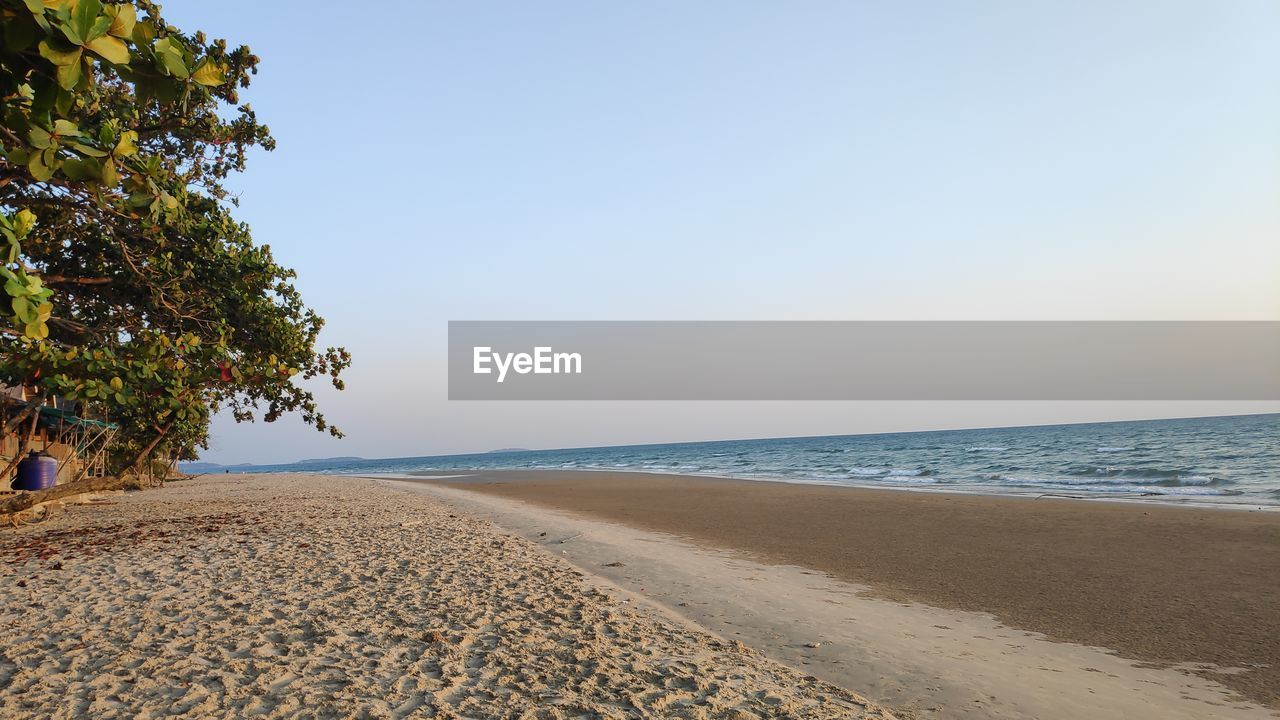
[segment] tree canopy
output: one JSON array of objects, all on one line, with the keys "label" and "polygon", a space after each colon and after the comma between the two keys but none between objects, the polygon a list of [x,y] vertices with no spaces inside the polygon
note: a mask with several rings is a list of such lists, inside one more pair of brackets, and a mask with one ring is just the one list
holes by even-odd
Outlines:
[{"label": "tree canopy", "polygon": [[236,200],[223,184],[231,173],[243,171],[251,149],[272,150],[275,140],[240,96],[260,62],[246,47],[183,32],[162,20],[159,7],[147,0],[0,0],[3,44],[0,48],[0,256],[8,318],[0,329],[0,384],[34,387],[40,395],[82,400],[102,409],[123,428],[119,458],[147,450],[158,442],[186,457],[206,443],[210,414],[226,407],[241,421],[260,415],[268,422],[295,410],[314,427],[338,435],[299,380],[323,376],[339,389],[351,356],[343,349],[316,347],[323,320],[306,307],[292,283],[294,272],[276,262],[267,246],[255,245],[248,227],[233,216]]}]

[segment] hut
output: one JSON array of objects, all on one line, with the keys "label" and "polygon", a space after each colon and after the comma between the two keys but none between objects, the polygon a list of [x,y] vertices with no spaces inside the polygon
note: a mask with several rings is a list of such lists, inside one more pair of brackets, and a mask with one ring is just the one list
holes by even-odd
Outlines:
[{"label": "hut", "polygon": [[[0,491],[8,490],[17,476],[17,464],[26,453],[32,451],[43,452],[58,460],[57,484],[62,484],[105,475],[107,471],[107,451],[118,429],[117,425],[101,417],[93,417],[92,411],[82,403],[55,397],[48,400],[34,412],[27,411],[32,398],[28,390],[21,388],[5,388],[0,397],[0,417],[6,430],[0,438]],[[10,428],[11,421],[22,419]]]}]

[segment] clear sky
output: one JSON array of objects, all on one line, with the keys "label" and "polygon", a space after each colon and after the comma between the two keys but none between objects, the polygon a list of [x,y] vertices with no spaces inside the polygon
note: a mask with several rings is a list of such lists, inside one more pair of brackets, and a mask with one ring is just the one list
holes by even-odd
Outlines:
[{"label": "clear sky", "polygon": [[1280,410],[1268,404],[766,403],[448,403],[444,365],[446,322],[452,319],[1280,319],[1280,4],[1272,0],[1031,3],[1011,0],[963,2],[415,2],[396,0],[375,4],[170,0],[164,8],[171,23],[249,44],[263,61],[253,86],[244,94],[280,142],[233,182],[256,238],[297,270],[303,297],[329,321],[325,341],[346,345],[356,357],[345,394],[321,393],[328,415],[349,433],[333,442],[290,418],[269,426],[216,421],[209,460],[269,462],[330,455],[419,455],[494,449],[834,433]]}]

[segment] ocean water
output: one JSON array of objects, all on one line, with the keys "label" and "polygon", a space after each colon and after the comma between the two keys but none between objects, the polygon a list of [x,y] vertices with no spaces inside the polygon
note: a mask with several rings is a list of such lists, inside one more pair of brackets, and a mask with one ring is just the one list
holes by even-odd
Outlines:
[{"label": "ocean water", "polygon": [[662,444],[292,464],[243,468],[252,472],[278,471],[364,474],[446,470],[557,469],[649,471],[821,484],[1008,493],[1280,505],[1280,414],[985,429]]}]

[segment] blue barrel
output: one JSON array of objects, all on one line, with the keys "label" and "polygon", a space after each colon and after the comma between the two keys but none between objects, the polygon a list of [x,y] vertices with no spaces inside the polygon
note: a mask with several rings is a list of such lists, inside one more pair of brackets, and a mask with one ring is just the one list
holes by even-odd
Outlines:
[{"label": "blue barrel", "polygon": [[29,455],[18,464],[16,481],[12,484],[13,489],[30,491],[46,489],[55,486],[57,471],[57,460],[43,452],[31,451]]}]

